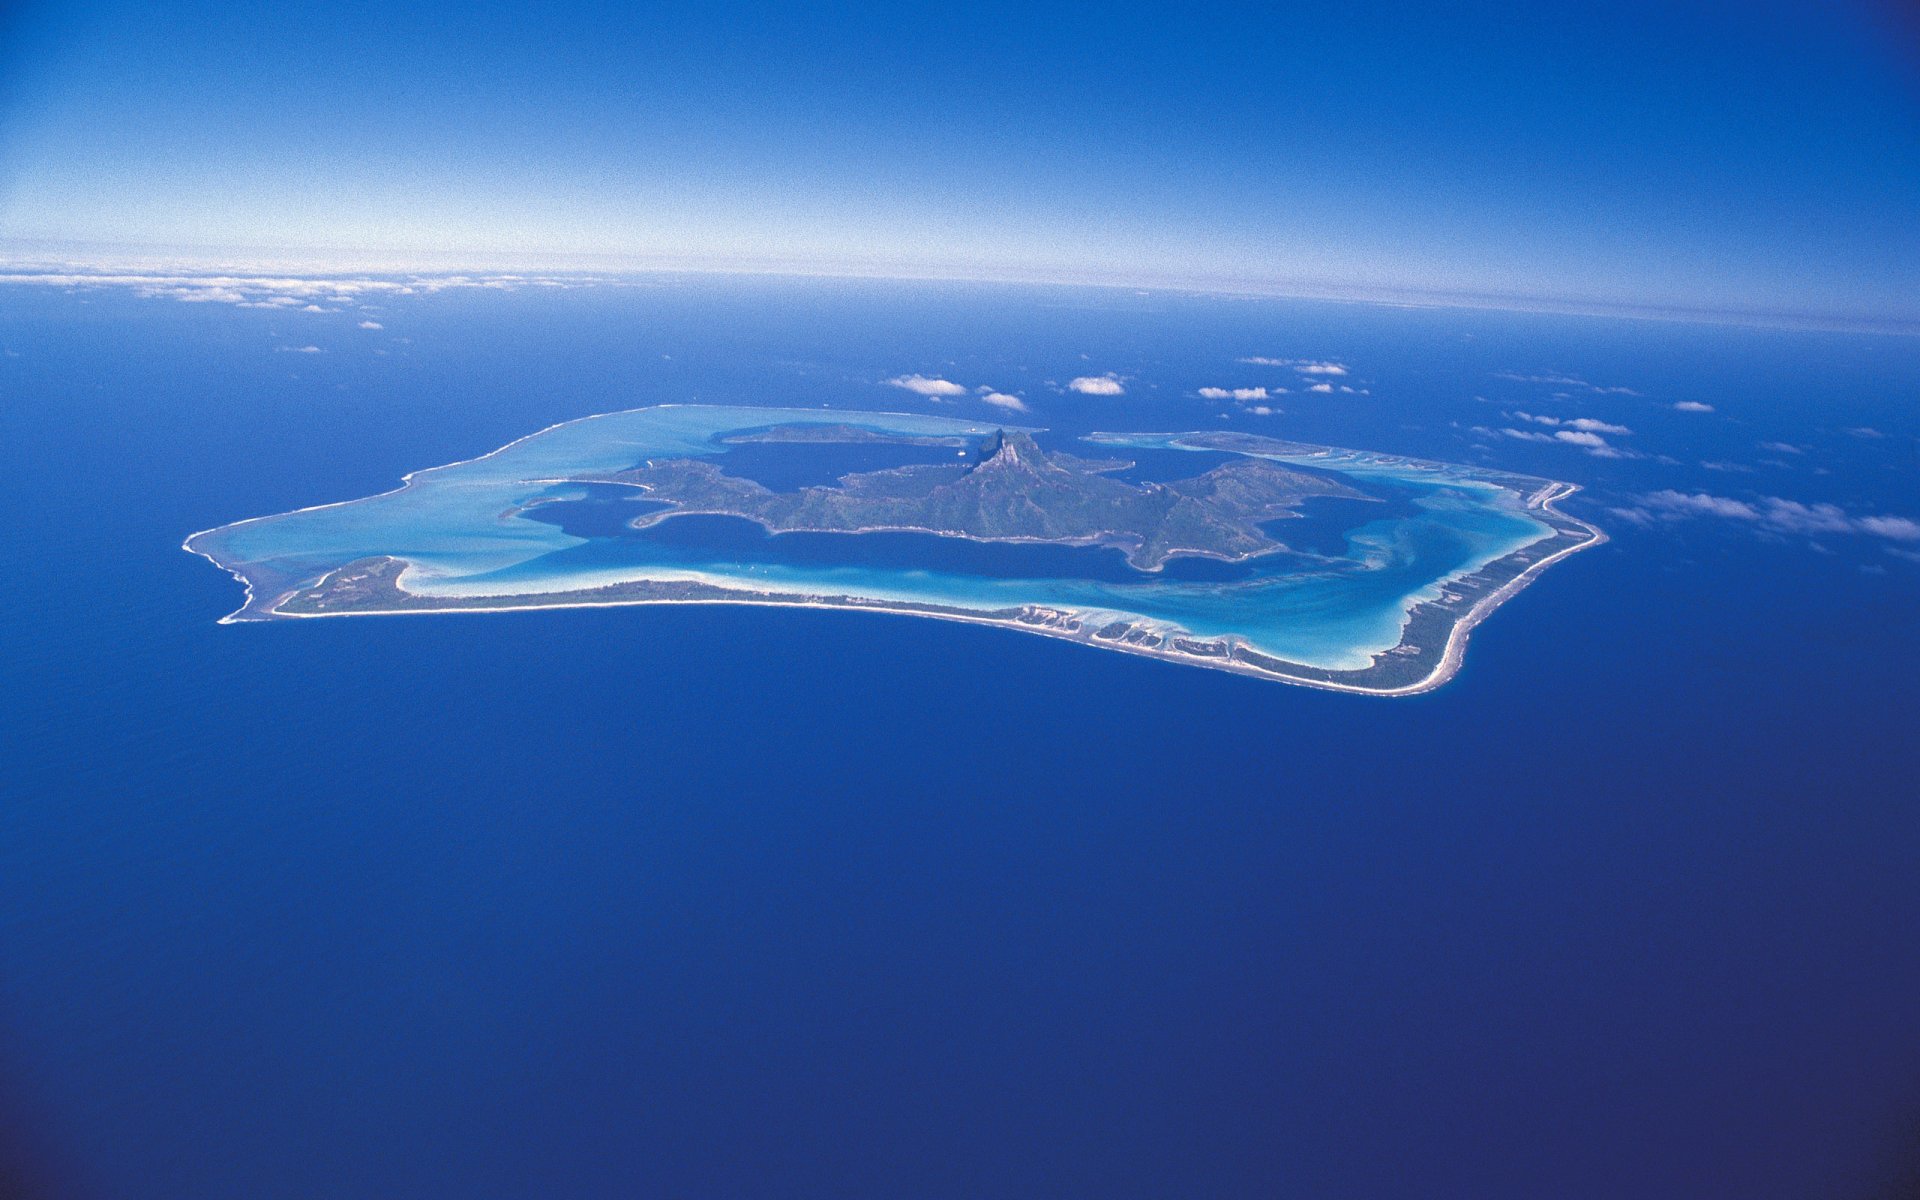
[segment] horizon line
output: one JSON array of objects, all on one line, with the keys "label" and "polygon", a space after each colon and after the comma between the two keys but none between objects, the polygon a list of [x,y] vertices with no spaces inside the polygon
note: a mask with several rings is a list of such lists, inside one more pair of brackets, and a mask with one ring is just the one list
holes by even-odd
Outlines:
[{"label": "horizon line", "polygon": [[1797,312],[1604,299],[1300,279],[1254,279],[1116,272],[1098,267],[1083,270],[808,258],[732,258],[710,255],[666,256],[462,250],[394,250],[333,247],[230,247],[79,242],[0,236],[0,270],[18,275],[148,275],[157,271],[196,276],[344,278],[389,275],[432,277],[477,273],[505,276],[533,273],[601,282],[664,276],[713,276],[972,284],[1163,292],[1228,299],[1313,301],[1421,309],[1453,309],[1728,326],[1801,332],[1839,332],[1904,337],[1920,336],[1920,319],[1863,317],[1829,312]]}]

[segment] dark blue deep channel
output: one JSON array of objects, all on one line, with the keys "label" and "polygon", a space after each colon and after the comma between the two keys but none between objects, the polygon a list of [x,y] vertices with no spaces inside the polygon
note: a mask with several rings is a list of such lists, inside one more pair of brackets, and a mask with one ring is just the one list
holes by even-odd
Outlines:
[{"label": "dark blue deep channel", "polygon": [[[1768,536],[1741,522],[1629,522],[1608,513],[1662,488],[1845,504],[1849,511],[1920,515],[1910,393],[1920,360],[1902,340],[1523,315],[962,287],[736,281],[641,288],[447,291],[329,315],[37,287],[0,286],[0,502],[8,516],[0,585],[0,1196],[124,1200],[386,1197],[929,1200],[972,1197],[1767,1200],[1898,1196],[1920,1142],[1920,749],[1920,568],[1866,535]],[[1310,691],[983,627],[844,612],[697,606],[219,624],[239,586],[178,543],[214,524],[387,490],[408,470],[474,456],[554,422],[632,404],[694,399],[898,409],[920,401],[883,380],[931,371],[1020,393],[1049,430],[1224,428],[1526,470],[1587,485],[1570,505],[1615,539],[1556,568],[1476,631],[1463,674],[1435,694],[1393,701]],[[1283,417],[1217,416],[1194,389],[1283,382],[1235,361],[1248,356],[1341,358],[1370,396],[1283,396]],[[1635,459],[1470,432],[1510,409],[1586,415],[1631,427]],[[1575,376],[1640,392],[1564,400],[1499,374]],[[1054,392],[1046,382],[1110,369],[1130,379],[1118,398]],[[1794,469],[1764,466],[1758,440],[1806,447]]]}]

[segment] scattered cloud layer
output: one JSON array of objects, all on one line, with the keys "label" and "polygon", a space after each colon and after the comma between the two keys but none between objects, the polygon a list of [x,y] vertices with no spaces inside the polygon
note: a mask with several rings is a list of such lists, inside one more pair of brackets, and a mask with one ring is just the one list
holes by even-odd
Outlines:
[{"label": "scattered cloud layer", "polygon": [[[1557,443],[1581,448],[1595,457],[1610,458],[1645,458],[1643,454],[1613,445],[1602,435],[1629,436],[1634,432],[1626,426],[1588,417],[1563,418],[1520,411],[1505,414],[1515,420],[1552,429],[1551,434],[1533,429],[1505,428],[1498,431],[1501,435],[1517,440],[1545,443]],[[1491,435],[1494,431],[1476,426],[1475,431]]]},{"label": "scattered cloud layer", "polygon": [[965,386],[945,379],[928,377],[918,374],[908,374],[895,377],[886,381],[890,385],[928,397],[944,397],[968,395],[968,390]]},{"label": "scattered cloud layer", "polygon": [[1010,411],[1025,412],[1028,406],[1018,395],[1001,391],[992,387],[983,385],[971,389],[960,383],[948,379],[913,373],[900,375],[884,381],[887,385],[903,389],[937,402],[953,398],[972,396],[989,405]]},{"label": "scattered cloud layer", "polygon": [[1103,396],[1116,396],[1124,394],[1125,389],[1121,377],[1110,372],[1099,376],[1083,376],[1072,379],[1067,386],[1074,392],[1086,395]]},{"label": "scattered cloud layer", "polygon": [[1590,448],[1600,448],[1609,446],[1606,439],[1596,433],[1563,429],[1554,431],[1553,438],[1559,441],[1578,446]]},{"label": "scattered cloud layer", "polygon": [[[1587,429],[1559,427],[1547,432],[1537,429],[1526,429],[1507,427],[1495,430],[1475,425],[1473,432],[1488,436],[1500,435],[1515,440],[1538,443],[1566,445],[1580,448],[1594,457],[1609,458],[1642,458],[1644,455],[1615,446],[1600,434]],[[1542,423],[1558,425],[1562,423],[1549,421]]]},{"label": "scattered cloud layer", "polygon": [[1588,433],[1619,435],[1630,435],[1633,431],[1628,427],[1593,418],[1581,417],[1567,419],[1521,411],[1509,414],[1519,420],[1551,427],[1558,427]]},{"label": "scattered cloud layer", "polygon": [[143,297],[193,303],[221,303],[244,307],[320,313],[336,312],[386,298],[427,294],[453,289],[515,290],[520,288],[576,286],[598,281],[590,278],[507,275],[453,275],[382,278],[362,276],[322,277],[220,274],[119,274],[72,272],[0,272],[0,284],[49,286],[72,290],[123,288]]},{"label": "scattered cloud layer", "polygon": [[[1241,411],[1248,415],[1265,417],[1274,415],[1282,410],[1266,402],[1288,392],[1289,388],[1274,386],[1227,387],[1204,387],[1197,389],[1197,394],[1202,398],[1213,401],[1225,401],[1238,405]],[[1217,415],[1226,420],[1230,414],[1222,411]]]},{"label": "scattered cloud layer", "polygon": [[1563,422],[1567,427],[1575,430],[1620,436],[1631,435],[1632,431],[1630,428],[1596,419],[1582,417]]},{"label": "scattered cloud layer", "polygon": [[1552,386],[1585,392],[1597,395],[1614,395],[1639,396],[1639,392],[1629,387],[1600,385],[1575,376],[1559,373],[1527,374],[1509,371],[1495,372],[1495,377],[1512,382]]},{"label": "scattered cloud layer", "polygon": [[1241,357],[1238,362],[1249,365],[1290,368],[1302,376],[1346,376],[1350,372],[1346,364],[1330,360],[1296,359],[1261,356]]},{"label": "scattered cloud layer", "polygon": [[1759,530],[1780,534],[1809,535],[1845,534],[1870,536],[1897,543],[1920,543],[1920,523],[1907,517],[1879,514],[1855,515],[1832,503],[1808,504],[1780,497],[1760,496],[1750,501],[1704,493],[1666,489],[1641,495],[1633,505],[1609,509],[1616,516],[1639,525],[1691,519],[1717,519],[1740,523]]},{"label": "scattered cloud layer", "polygon": [[1920,523],[1912,519],[1898,516],[1869,515],[1854,519],[1856,527],[1863,532],[1890,539],[1905,542],[1920,542]]}]

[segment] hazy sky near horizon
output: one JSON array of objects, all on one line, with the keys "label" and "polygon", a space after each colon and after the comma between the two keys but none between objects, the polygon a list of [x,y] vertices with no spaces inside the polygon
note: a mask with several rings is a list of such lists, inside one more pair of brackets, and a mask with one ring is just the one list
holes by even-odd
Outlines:
[{"label": "hazy sky near horizon", "polygon": [[0,65],[0,238],[208,250],[340,250],[541,260],[566,257],[1278,287],[1398,288],[1920,322],[1920,41],[1892,4],[1667,4],[1243,5],[988,3],[940,9],[898,4],[766,5],[29,4],[10,8]]}]

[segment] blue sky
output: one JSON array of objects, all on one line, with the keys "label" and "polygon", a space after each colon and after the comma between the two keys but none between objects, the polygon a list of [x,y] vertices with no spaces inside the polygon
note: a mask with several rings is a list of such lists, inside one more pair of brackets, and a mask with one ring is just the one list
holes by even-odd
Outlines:
[{"label": "blue sky", "polygon": [[1270,288],[1435,292],[1920,322],[1920,39],[1891,6],[1657,5],[1048,5],[699,5],[33,5],[14,7],[0,91],[0,231],[18,255],[44,241],[426,261],[730,265]]}]

